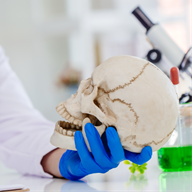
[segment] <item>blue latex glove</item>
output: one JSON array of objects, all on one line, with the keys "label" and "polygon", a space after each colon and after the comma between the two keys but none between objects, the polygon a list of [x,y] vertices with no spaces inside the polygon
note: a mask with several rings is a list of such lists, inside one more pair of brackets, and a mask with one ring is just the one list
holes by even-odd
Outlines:
[{"label": "blue latex glove", "polygon": [[67,179],[73,180],[77,180],[89,174],[96,173],[105,173],[109,171],[109,170],[118,166],[120,162],[127,159],[135,163],[140,165],[146,162],[150,159],[152,155],[152,151],[151,147],[147,146],[142,149],[141,153],[135,153],[124,150],[121,144],[117,131],[112,127],[108,127],[105,132],[101,138],[96,128],[90,123],[85,124],[85,131],[92,153],[89,152],[85,143],[82,133],[79,131],[75,131],[75,143],[77,151],[67,150],[61,158],[59,165],[60,172],[63,177]]}]

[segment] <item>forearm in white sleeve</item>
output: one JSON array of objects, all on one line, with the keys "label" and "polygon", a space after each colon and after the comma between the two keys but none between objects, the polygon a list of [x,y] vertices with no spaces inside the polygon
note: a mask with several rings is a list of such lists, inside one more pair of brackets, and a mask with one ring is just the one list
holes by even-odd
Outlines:
[{"label": "forearm in white sleeve", "polygon": [[50,175],[44,172],[42,167],[40,163],[44,155],[51,151],[55,148],[50,143],[50,138],[54,128],[54,123],[46,120],[40,112],[33,108],[33,106],[16,74],[14,73],[9,65],[8,60],[4,53],[3,49],[0,46],[0,158],[4,163],[8,167],[15,169],[19,172],[25,174],[35,175],[45,177],[51,177]]}]

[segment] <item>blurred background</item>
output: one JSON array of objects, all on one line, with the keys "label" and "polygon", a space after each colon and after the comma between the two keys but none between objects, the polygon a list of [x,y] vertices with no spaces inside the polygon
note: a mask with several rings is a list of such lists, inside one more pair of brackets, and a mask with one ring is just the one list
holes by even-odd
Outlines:
[{"label": "blurred background", "polygon": [[109,57],[117,55],[131,55],[144,58],[151,47],[150,43],[146,39],[144,28],[131,13],[139,5],[154,23],[161,23],[166,31],[183,51],[186,52],[192,44],[192,0],[0,0],[0,43],[4,48],[10,60],[10,64],[21,80],[25,88],[35,107],[41,111],[47,119],[57,121],[60,117],[55,110],[56,105],[68,98],[72,93],[76,92],[80,80],[90,77],[94,68]]}]

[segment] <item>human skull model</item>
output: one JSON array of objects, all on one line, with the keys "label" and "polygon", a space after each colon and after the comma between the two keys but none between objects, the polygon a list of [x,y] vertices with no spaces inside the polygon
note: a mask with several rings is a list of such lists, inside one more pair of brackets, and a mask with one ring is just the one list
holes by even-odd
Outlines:
[{"label": "human skull model", "polygon": [[62,121],[57,121],[54,133],[51,138],[51,143],[57,147],[76,150],[74,140],[74,133],[78,130],[82,132],[88,147],[90,150],[84,130],[84,126],[87,122],[91,122],[97,129],[100,135],[103,133],[108,126],[112,126],[116,128],[122,145],[124,149],[134,152],[141,152],[142,148],[146,146],[151,146],[154,152],[163,146],[167,142],[175,128],[178,114],[179,106],[177,95],[171,81],[161,70],[151,63],[145,60],[136,57],[128,56],[116,56],[106,60],[93,71],[91,78],[81,81],[80,85],[77,92],[65,101],[60,103],[56,108],[57,112],[68,122]]}]

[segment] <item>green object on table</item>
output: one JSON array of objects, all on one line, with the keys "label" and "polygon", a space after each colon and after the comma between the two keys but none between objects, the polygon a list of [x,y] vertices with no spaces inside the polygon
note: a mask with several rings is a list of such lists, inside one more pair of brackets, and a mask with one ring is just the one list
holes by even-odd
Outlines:
[{"label": "green object on table", "polygon": [[192,145],[188,146],[176,147],[162,147],[162,148],[158,150],[158,159],[159,165],[162,170],[166,172],[179,171],[188,171],[192,170]]},{"label": "green object on table", "polygon": [[125,159],[124,164],[131,165],[129,168],[130,171],[132,171],[130,172],[134,174],[136,170],[137,171],[141,173],[139,174],[143,174],[147,168],[146,165],[147,167],[147,163],[145,163],[141,165],[136,164],[134,163],[130,163],[130,161],[126,160]]},{"label": "green object on table", "polygon": [[179,116],[177,120],[177,124],[174,131],[167,143],[160,149],[159,149],[157,153],[158,157],[159,167],[165,172],[184,171],[188,171],[192,170],[192,104],[187,103],[189,104],[180,104],[179,109]]}]

